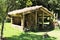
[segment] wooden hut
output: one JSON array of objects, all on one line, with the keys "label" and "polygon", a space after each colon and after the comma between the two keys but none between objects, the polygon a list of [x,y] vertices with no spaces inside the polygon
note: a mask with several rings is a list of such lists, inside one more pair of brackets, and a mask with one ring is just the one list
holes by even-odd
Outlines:
[{"label": "wooden hut", "polygon": [[19,27],[19,29],[23,31],[24,28],[33,29],[35,29],[40,28],[38,29],[44,28],[45,24],[49,24],[49,22],[53,17],[53,13],[51,12],[46,8],[42,6],[35,6],[31,7],[27,7],[22,9],[12,11],[7,14],[11,17],[11,22],[14,26]]}]

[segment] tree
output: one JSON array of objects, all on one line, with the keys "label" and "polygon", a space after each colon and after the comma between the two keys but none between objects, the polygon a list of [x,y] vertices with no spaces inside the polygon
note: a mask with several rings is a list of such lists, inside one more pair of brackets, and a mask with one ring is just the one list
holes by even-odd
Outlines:
[{"label": "tree", "polygon": [[0,8],[0,12],[2,23],[1,21],[2,25],[1,28],[2,26],[1,31],[1,40],[3,37],[3,31],[4,25],[4,21],[6,17],[8,9],[7,2],[7,0],[0,0],[0,6],[1,4]]},{"label": "tree", "polygon": [[58,4],[57,0],[52,0],[48,1],[48,4],[49,10],[55,10],[56,9]]},{"label": "tree", "polygon": [[[2,24],[1,28],[2,26],[1,31],[1,39],[3,39],[3,34],[4,24],[6,17],[8,13],[8,11],[10,11],[15,10],[20,8],[20,3],[19,5],[20,1],[21,0],[0,0],[0,11],[1,23]],[[12,5],[12,3],[13,3],[13,4]]]}]

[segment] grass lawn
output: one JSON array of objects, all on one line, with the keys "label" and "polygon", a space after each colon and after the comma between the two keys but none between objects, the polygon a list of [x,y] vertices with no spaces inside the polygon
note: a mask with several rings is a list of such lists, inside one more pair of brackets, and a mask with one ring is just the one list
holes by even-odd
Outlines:
[{"label": "grass lawn", "polygon": [[[22,32],[19,30],[10,26],[12,25],[9,23],[5,23],[4,32],[4,36],[6,39],[7,40],[60,40],[60,30],[58,29],[59,30],[55,30],[48,32],[48,35],[51,36],[47,38],[43,38],[43,34],[46,32],[28,32],[26,33]],[[0,28],[1,30],[1,26],[0,24]]]}]

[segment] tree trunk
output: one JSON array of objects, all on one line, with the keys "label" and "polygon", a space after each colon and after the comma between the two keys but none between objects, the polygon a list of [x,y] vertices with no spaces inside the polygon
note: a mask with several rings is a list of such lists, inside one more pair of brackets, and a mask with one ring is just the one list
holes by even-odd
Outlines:
[{"label": "tree trunk", "polygon": [[1,31],[1,40],[3,39],[3,35],[4,23],[4,19],[2,19],[2,24],[1,28],[2,26]]},{"label": "tree trunk", "polygon": [[2,26],[1,31],[1,40],[3,40],[3,36],[4,24],[4,19],[5,21],[7,14],[8,16],[8,9],[10,6],[11,5],[7,5],[7,8],[5,13],[6,15],[2,17],[2,24],[1,28]]}]

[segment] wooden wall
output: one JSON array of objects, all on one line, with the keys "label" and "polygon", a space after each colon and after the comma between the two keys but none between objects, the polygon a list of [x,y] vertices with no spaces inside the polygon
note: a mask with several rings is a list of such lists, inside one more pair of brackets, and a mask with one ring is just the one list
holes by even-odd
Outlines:
[{"label": "wooden wall", "polygon": [[26,14],[25,17],[25,27],[30,28],[28,29],[34,28],[35,24],[35,15],[32,11],[32,13]]},{"label": "wooden wall", "polygon": [[20,25],[21,27],[21,18],[19,17],[12,17],[12,23],[16,25]]}]

